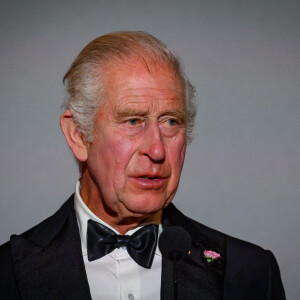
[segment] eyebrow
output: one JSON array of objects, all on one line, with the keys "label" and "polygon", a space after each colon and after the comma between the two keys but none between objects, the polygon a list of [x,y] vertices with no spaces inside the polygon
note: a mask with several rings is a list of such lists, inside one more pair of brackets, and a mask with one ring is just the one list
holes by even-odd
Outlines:
[{"label": "eyebrow", "polygon": [[127,109],[117,110],[115,111],[115,115],[122,118],[122,117],[135,116],[147,116],[149,114],[149,110],[144,110],[132,108],[125,108]]},{"label": "eyebrow", "polygon": [[[115,115],[119,118],[124,118],[132,116],[140,116],[145,117],[150,114],[148,109],[144,110],[132,108],[127,108],[123,110],[117,110],[115,111]],[[166,111],[165,111],[160,114],[159,117],[168,116],[172,116],[179,119],[183,121],[186,121],[186,116],[185,112],[170,110]]]},{"label": "eyebrow", "polygon": [[186,123],[187,118],[186,113],[178,111],[167,111],[160,115],[160,117],[169,116],[171,116],[177,119],[182,123]]}]

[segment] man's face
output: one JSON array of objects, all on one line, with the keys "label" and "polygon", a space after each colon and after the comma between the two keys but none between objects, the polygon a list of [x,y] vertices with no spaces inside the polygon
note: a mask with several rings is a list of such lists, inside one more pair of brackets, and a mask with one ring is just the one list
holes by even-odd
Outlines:
[{"label": "man's face", "polygon": [[[148,215],[158,211],[166,206],[174,197],[178,184],[185,156],[186,142],[186,110],[184,92],[180,81],[173,71],[168,68],[140,63],[128,63],[110,69],[106,78],[105,84],[108,95],[106,103],[99,110],[95,119],[94,140],[88,147],[87,171],[91,180],[87,185],[86,189],[97,189],[99,198],[102,206],[117,214],[120,218],[124,218]],[[94,190],[87,193],[95,194]]]}]

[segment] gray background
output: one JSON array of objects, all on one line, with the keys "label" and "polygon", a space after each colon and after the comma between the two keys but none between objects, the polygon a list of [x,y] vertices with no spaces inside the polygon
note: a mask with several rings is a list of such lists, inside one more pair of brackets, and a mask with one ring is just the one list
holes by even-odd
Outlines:
[{"label": "gray background", "polygon": [[21,233],[54,212],[73,191],[78,174],[76,165],[60,131],[59,120],[64,92],[62,77],[77,54],[88,42],[99,35],[118,30],[145,30],[162,39],[184,59],[187,73],[197,88],[200,101],[195,140],[188,150],[180,188],[174,201],[181,210],[204,224],[272,250],[278,259],[288,299],[299,299],[300,289],[298,276],[300,257],[299,253],[300,139],[300,75],[300,37],[299,1],[265,1],[261,0],[237,1],[215,0],[181,1],[21,1],[1,1],[0,20],[1,27],[0,74],[1,107],[0,112],[0,243],[5,242],[12,233]]}]

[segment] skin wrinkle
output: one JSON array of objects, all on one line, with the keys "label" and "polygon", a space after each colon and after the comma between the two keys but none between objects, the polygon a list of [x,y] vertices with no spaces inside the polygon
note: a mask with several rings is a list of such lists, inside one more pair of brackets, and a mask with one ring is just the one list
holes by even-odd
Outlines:
[{"label": "skin wrinkle", "polygon": [[64,77],[63,82],[67,81],[68,97],[65,102],[65,107],[71,110],[79,130],[83,133],[87,142],[92,142],[94,137],[93,130],[94,119],[99,107],[107,100],[107,92],[105,88],[105,78],[112,68],[118,68],[119,65],[124,65],[141,64],[151,73],[155,74],[157,70],[165,68],[171,70],[170,76],[178,76],[178,84],[183,87],[184,99],[187,100],[186,106],[187,112],[187,140],[189,144],[193,136],[192,134],[196,109],[194,101],[195,93],[194,88],[184,74],[180,59],[175,53],[160,41],[154,37],[144,32],[116,32],[95,39],[84,48],[77,57]]},{"label": "skin wrinkle", "polygon": [[87,156],[81,180],[81,197],[86,204],[97,216],[123,234],[129,230],[136,227],[141,221],[162,209],[171,202],[176,192],[184,160],[186,145],[186,109],[184,97],[184,91],[179,78],[172,69],[155,66],[155,70],[150,73],[144,64],[126,64],[111,69],[105,79],[106,88],[108,97],[104,105],[100,107],[95,117],[94,130],[94,141],[87,145]]}]

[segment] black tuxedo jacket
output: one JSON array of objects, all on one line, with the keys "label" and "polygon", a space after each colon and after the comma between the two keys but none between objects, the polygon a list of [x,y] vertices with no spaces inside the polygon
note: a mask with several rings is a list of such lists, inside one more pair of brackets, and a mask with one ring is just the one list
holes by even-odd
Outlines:
[{"label": "black tuxedo jacket", "polygon": [[[174,225],[180,226],[188,231],[192,239],[192,247],[190,255],[178,263],[178,299],[205,299],[212,300],[216,299],[235,300],[285,299],[284,291],[280,277],[280,273],[275,259],[272,253],[252,244],[233,238],[209,228],[186,217],[171,204],[163,211],[162,227]],[[38,299],[46,300],[91,299],[89,287],[82,256],[80,237],[74,209],[73,195],[56,213],[35,227],[19,236],[13,235],[10,241],[0,247],[0,299]],[[162,266],[161,299],[166,300],[173,299],[172,263],[163,257]],[[203,256],[203,250],[212,250],[221,254],[221,259],[208,263]]]}]

